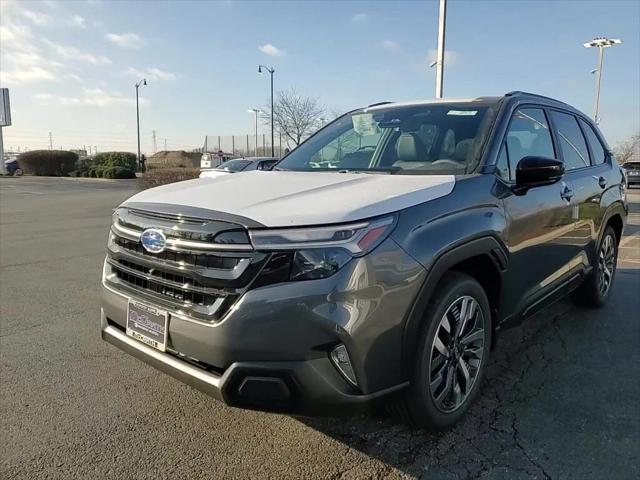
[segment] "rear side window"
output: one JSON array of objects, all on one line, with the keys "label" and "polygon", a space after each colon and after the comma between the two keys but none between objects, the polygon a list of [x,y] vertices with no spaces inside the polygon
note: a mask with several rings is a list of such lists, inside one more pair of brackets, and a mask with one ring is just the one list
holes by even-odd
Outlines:
[{"label": "rear side window", "polygon": [[566,171],[590,166],[589,156],[586,142],[575,117],[573,115],[552,111],[550,115],[554,125],[563,157],[565,168]]},{"label": "rear side window", "polygon": [[550,158],[555,158],[554,150],[548,124],[543,110],[536,108],[524,108],[516,110],[513,116],[507,133],[506,142],[508,158],[508,162],[513,170],[516,168],[519,161],[526,156],[534,156]]},{"label": "rear side window", "polygon": [[580,123],[588,141],[592,156],[592,164],[596,165],[604,163],[606,158],[606,154],[604,149],[599,139],[595,133],[593,129],[588,123],[581,119],[578,119]]}]

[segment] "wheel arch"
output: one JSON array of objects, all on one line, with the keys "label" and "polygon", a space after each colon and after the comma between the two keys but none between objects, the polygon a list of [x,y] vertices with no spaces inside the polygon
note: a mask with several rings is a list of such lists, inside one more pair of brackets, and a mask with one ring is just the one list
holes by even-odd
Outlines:
[{"label": "wheel arch", "polygon": [[445,274],[450,271],[465,273],[475,278],[484,288],[490,303],[493,318],[492,345],[494,345],[495,330],[498,323],[496,316],[499,310],[500,292],[502,275],[508,268],[508,257],[506,249],[500,240],[492,236],[479,237],[445,251],[435,259],[416,298],[405,323],[403,335],[403,364],[406,374],[410,375],[414,356],[418,345],[419,331],[424,321],[424,316],[437,287]]},{"label": "wheel arch", "polygon": [[624,222],[621,215],[618,213],[613,213],[607,220],[604,228],[603,233],[607,226],[611,226],[616,234],[616,238],[618,245],[622,238],[624,227]]}]

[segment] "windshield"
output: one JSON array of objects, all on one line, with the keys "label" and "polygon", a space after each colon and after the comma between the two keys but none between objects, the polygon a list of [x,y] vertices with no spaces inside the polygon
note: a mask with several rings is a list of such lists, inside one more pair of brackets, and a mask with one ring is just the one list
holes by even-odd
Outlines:
[{"label": "windshield", "polygon": [[251,162],[251,160],[240,159],[238,160],[230,160],[224,163],[217,167],[217,169],[223,170],[231,172],[238,172],[244,170]]},{"label": "windshield", "polygon": [[640,169],[640,162],[628,162],[624,164],[621,166],[626,169]]},{"label": "windshield", "polygon": [[459,174],[473,171],[478,164],[478,154],[487,132],[493,110],[485,104],[475,104],[470,102],[393,107],[358,111],[341,117],[303,143],[277,165],[276,169],[300,171],[386,171],[398,174]]}]

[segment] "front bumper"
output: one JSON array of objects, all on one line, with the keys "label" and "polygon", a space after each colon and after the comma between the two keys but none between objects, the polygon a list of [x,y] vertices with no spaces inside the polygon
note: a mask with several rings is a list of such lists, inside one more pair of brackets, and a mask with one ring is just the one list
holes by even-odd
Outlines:
[{"label": "front bumper", "polygon": [[[103,282],[101,318],[102,338],[133,356],[231,406],[307,415],[343,413],[361,409],[378,399],[407,386],[408,382],[402,372],[402,328],[407,313],[424,279],[424,269],[388,238],[375,251],[364,257],[353,260],[335,275],[327,279],[273,285],[247,291],[218,323],[209,323],[185,317],[170,310],[168,353],[161,352],[125,335],[127,305],[131,295],[115,290]],[[340,342],[347,347],[359,385],[355,388],[340,374],[329,358],[329,351]],[[148,299],[136,298],[148,303]]]},{"label": "front bumper", "polygon": [[345,392],[342,384],[331,370],[333,367],[326,362],[319,359],[295,362],[236,362],[221,374],[215,373],[193,365],[173,355],[161,352],[126,335],[124,331],[110,322],[102,310],[101,321],[101,333],[102,339],[162,372],[171,376],[230,406],[267,411],[294,413],[305,415],[317,415],[347,413],[363,410],[375,401],[407,386],[408,382],[370,394],[356,394]]}]

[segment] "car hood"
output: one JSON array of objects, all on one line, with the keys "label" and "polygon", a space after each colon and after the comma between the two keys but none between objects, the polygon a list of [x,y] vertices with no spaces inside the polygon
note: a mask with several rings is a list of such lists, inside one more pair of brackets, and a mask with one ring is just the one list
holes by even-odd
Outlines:
[{"label": "car hood", "polygon": [[448,195],[453,189],[456,178],[452,175],[400,175],[324,172],[254,171],[239,174],[219,176],[215,178],[202,178],[165,185],[140,192],[126,201],[123,206],[133,203],[173,205],[205,209],[244,217],[268,227],[302,226],[349,222],[386,214]]}]

